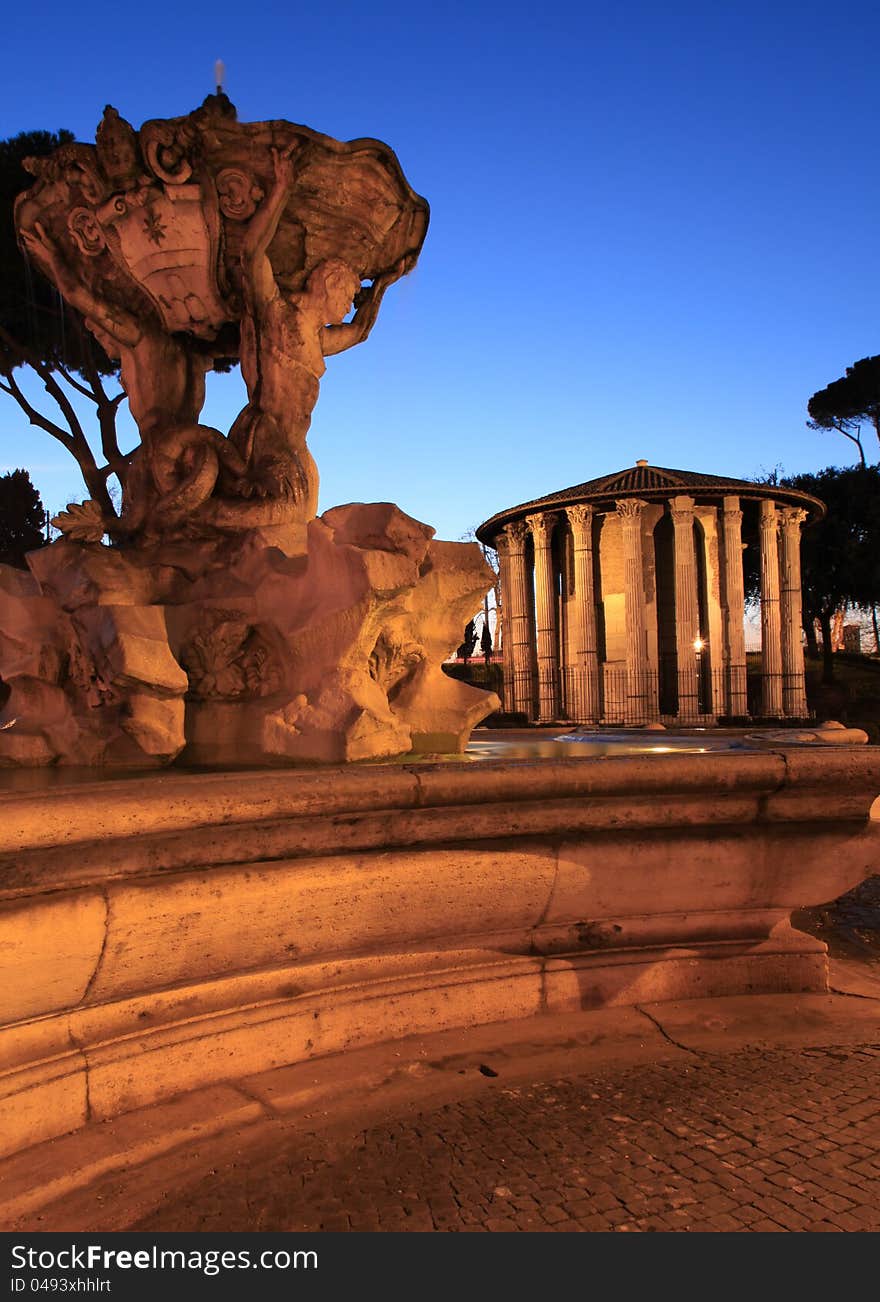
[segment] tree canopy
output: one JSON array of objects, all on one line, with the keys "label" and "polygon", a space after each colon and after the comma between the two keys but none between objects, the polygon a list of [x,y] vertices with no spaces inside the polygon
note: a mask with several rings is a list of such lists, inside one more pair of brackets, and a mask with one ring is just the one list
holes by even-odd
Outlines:
[{"label": "tree canopy", "polygon": [[0,477],[0,563],[25,568],[25,554],[42,546],[45,541],[44,532],[45,511],[39,494],[25,469],[17,469]]},{"label": "tree canopy", "polygon": [[[119,371],[86,328],[80,315],[62,300],[56,289],[28,262],[18,246],[13,217],[15,198],[34,181],[22,165],[25,157],[46,155],[74,138],[69,131],[29,131],[0,142],[0,388],[16,401],[30,423],[56,438],[77,459],[90,497],[98,501],[106,515],[116,514],[107,487],[107,479],[121,463],[116,434],[116,412],[125,395],[120,388],[108,395],[103,380]],[[100,467],[72,399],[75,393],[95,404],[101,448],[106,463]],[[22,387],[16,372],[25,367],[34,371],[50,401],[37,408]]]},{"label": "tree canopy", "polygon": [[808,403],[809,423],[813,428],[838,430],[857,445],[863,466],[866,460],[861,441],[861,424],[866,421],[872,425],[880,442],[880,355],[861,359],[846,369],[845,375],[813,394]]},{"label": "tree canopy", "polygon": [[0,324],[3,332],[0,336],[4,368],[10,364],[26,365],[28,349],[34,350],[47,361],[64,362],[78,343],[75,333],[69,342],[65,338],[65,321],[60,309],[57,291],[38,273],[32,269],[18,247],[13,217],[15,198],[34,181],[22,165],[24,157],[45,155],[74,138],[70,132],[62,130],[54,133],[46,131],[27,132],[0,142],[0,264],[4,270],[0,282]]},{"label": "tree canopy", "polygon": [[[775,472],[765,481],[800,490],[819,498],[827,505],[826,518],[803,529],[801,548],[803,623],[809,639],[814,621],[818,621],[823,634],[825,682],[832,681],[831,625],[834,614],[847,605],[869,611],[880,603],[880,466],[859,465],[845,468],[829,467],[814,473],[780,477]],[[759,596],[759,554],[756,535],[752,534],[745,554],[747,593],[753,600]]]}]

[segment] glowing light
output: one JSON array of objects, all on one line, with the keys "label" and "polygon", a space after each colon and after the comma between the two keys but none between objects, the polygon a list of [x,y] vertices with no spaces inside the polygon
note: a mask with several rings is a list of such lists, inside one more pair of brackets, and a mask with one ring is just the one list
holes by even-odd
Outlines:
[{"label": "glowing light", "polygon": [[699,636],[694,639],[693,644],[694,651],[698,653],[704,649],[705,644],[703,639]]}]

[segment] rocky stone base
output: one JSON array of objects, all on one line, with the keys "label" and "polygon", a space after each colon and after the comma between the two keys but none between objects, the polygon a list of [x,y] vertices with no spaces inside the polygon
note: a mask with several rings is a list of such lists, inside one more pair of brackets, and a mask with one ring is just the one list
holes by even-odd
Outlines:
[{"label": "rocky stone base", "polygon": [[0,676],[11,689],[0,719],[0,765],[64,765],[151,768],[175,761],[208,766],[332,762],[393,757],[413,751],[461,751],[474,725],[499,704],[496,696],[452,680],[440,669],[493,578],[476,545],[433,541],[433,530],[388,504],[354,504],[336,508],[309,523],[306,554],[289,556],[258,531],[223,538],[128,549],[62,540],[28,556],[31,574],[0,566]]}]

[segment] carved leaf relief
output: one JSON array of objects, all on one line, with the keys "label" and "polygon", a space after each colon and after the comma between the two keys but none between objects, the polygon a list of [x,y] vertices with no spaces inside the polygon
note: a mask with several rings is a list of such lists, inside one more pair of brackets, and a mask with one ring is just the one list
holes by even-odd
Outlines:
[{"label": "carved leaf relief", "polygon": [[89,707],[98,708],[118,700],[118,694],[109,676],[99,668],[94,655],[87,645],[87,638],[83,631],[75,622],[71,621],[70,630],[67,642],[67,676],[82,696]]},{"label": "carved leaf relief", "polygon": [[61,512],[51,520],[51,524],[65,535],[69,539],[79,542],[100,543],[107,528],[99,503],[89,499],[80,504],[69,503],[66,511]]},{"label": "carved leaf relief", "polygon": [[216,611],[191,639],[179,657],[189,677],[189,696],[194,699],[221,700],[253,699],[270,695],[279,689],[284,681],[281,667],[268,643],[259,630],[233,612]]}]

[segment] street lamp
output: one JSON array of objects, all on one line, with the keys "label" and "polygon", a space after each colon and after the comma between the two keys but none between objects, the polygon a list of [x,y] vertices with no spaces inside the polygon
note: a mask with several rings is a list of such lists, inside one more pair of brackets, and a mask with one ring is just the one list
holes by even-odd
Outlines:
[{"label": "street lamp", "polygon": [[697,691],[698,707],[701,713],[706,713],[706,699],[705,685],[703,679],[703,666],[702,653],[706,644],[703,638],[698,634],[693,641],[693,648],[695,652],[697,685]]}]

